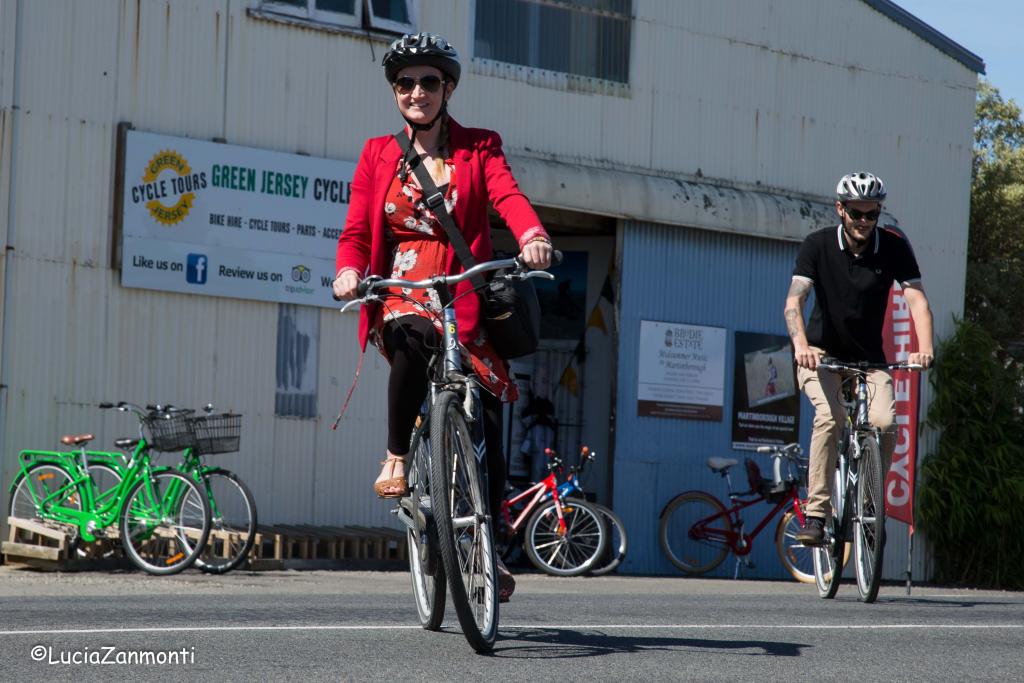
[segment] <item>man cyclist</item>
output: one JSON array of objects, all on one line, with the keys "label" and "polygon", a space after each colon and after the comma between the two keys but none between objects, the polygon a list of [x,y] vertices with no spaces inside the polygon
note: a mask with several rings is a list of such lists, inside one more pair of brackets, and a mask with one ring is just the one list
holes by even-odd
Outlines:
[{"label": "man cyclist", "polygon": [[[846,416],[840,397],[841,377],[817,368],[820,358],[827,355],[849,362],[885,362],[882,333],[889,292],[894,281],[900,283],[916,329],[919,351],[909,354],[908,362],[930,367],[933,359],[932,316],[914,253],[902,233],[876,226],[886,194],[882,180],[870,173],[860,172],[844,175],[837,184],[835,208],[841,220],[840,225],[813,232],[804,240],[797,257],[784,314],[793,345],[799,385],[816,410],[811,439],[805,527],[795,537],[809,547],[824,543],[824,520],[830,512],[830,499],[837,456],[837,439]],[[881,369],[868,373],[870,423],[882,430],[881,447],[883,473],[889,469],[895,445],[894,392],[890,375]],[[804,303],[813,287],[816,301],[806,329],[803,317]]]}]

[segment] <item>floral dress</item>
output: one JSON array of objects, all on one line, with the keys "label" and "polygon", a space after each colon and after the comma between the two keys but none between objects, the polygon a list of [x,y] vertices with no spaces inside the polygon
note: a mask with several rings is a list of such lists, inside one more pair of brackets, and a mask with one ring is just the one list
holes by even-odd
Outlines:
[{"label": "floral dress", "polygon": [[[413,184],[411,174],[404,184],[396,175],[386,196],[384,208],[386,226],[392,245],[392,277],[411,280],[425,279],[445,272],[448,242],[444,228],[422,200],[422,190]],[[498,356],[481,326],[477,337],[468,347],[462,346],[463,358],[471,363],[483,386],[502,401],[515,401],[518,396],[516,384],[511,380],[506,362]],[[438,332],[443,330],[440,318],[441,306],[436,292],[430,289],[418,290],[389,288],[390,292],[411,297],[412,301],[397,297],[386,297],[371,330],[372,337],[381,353],[386,356],[381,337],[381,331],[385,323],[405,316],[416,315],[431,320]],[[449,184],[437,188],[444,193],[446,209],[452,215],[457,200],[454,164],[450,159],[446,162],[450,175]]]}]

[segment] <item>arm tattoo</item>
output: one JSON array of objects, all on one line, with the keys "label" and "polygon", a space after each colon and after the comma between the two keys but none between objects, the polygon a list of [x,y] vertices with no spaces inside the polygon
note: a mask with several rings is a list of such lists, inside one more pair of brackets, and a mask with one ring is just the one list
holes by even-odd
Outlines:
[{"label": "arm tattoo", "polygon": [[791,338],[795,340],[799,336],[802,331],[801,318],[799,310],[792,308],[785,309],[785,315],[788,332]]},{"label": "arm tattoo", "polygon": [[811,288],[811,284],[805,280],[794,278],[792,281],[787,297],[796,297],[800,298],[802,302],[806,297]]},{"label": "arm tattoo", "polygon": [[797,299],[797,307],[787,307],[784,313],[786,319],[787,329],[791,338],[795,340],[802,336],[803,330],[802,309],[812,285],[804,279],[793,278],[786,300]]}]

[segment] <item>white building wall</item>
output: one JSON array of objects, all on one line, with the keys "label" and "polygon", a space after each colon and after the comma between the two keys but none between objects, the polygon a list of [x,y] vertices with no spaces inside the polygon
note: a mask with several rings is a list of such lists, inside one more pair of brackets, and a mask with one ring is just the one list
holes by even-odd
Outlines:
[{"label": "white building wall", "polygon": [[[356,370],[355,317],[324,311],[321,318],[319,419],[310,421],[273,417],[276,305],[123,288],[112,257],[116,123],[127,120],[142,130],[354,161],[365,138],[397,130],[401,125],[378,66],[386,43],[365,36],[303,28],[251,16],[257,0],[98,0],[33,2],[0,0],[0,234],[12,248],[0,260],[0,324],[3,328],[2,478],[8,483],[18,448],[53,446],[64,431],[96,431],[100,446],[132,430],[130,419],[91,408],[98,400],[168,401],[184,405],[215,404],[244,413],[243,454],[223,458],[253,485],[264,521],[390,524],[386,510],[368,494],[384,441],[384,363],[371,349],[350,412],[337,433],[328,428]],[[890,209],[914,242],[933,301],[938,335],[946,335],[962,306],[975,74],[858,0],[782,0],[768,4],[735,0],[636,0],[629,88],[581,82],[566,90],[553,76],[472,60],[473,2],[469,0],[421,1],[421,28],[450,35],[469,62],[451,110],[463,123],[501,130],[514,165],[538,159],[826,200],[835,178],[853,168],[870,167],[891,185]],[[614,194],[578,206],[555,185],[523,179],[523,187],[536,203],[607,212]],[[872,50],[862,49],[862,37],[871,36]]]}]

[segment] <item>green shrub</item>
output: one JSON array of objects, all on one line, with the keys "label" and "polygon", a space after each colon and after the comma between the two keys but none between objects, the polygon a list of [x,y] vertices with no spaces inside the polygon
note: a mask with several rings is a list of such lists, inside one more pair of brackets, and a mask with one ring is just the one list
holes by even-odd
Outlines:
[{"label": "green shrub", "polygon": [[935,394],[925,423],[941,432],[937,452],[923,460],[918,501],[918,519],[934,551],[937,581],[988,587],[1024,589],[1024,415],[1024,371],[980,325],[967,321],[957,321],[955,334],[938,347],[936,368],[928,376]]}]

